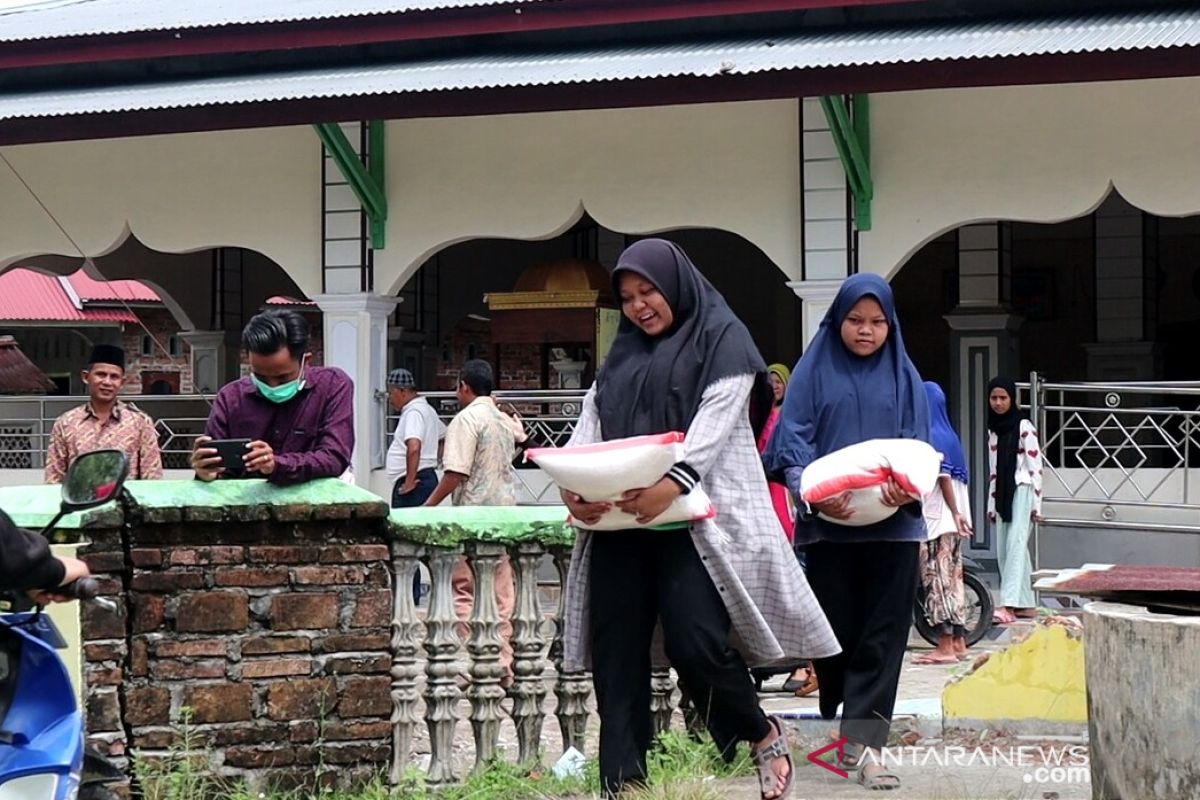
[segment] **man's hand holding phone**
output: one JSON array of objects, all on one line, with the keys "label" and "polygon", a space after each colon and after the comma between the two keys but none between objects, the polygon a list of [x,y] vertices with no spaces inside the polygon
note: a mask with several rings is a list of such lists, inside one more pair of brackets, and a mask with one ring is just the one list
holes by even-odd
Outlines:
[{"label": "man's hand holding phone", "polygon": [[191,465],[198,478],[204,481],[213,481],[222,473],[222,458],[218,450],[210,444],[214,441],[212,437],[201,435],[195,441],[190,460]]},{"label": "man's hand holding phone", "polygon": [[246,470],[265,476],[272,474],[277,466],[272,447],[265,441],[257,440],[247,443],[248,450],[243,459]]},{"label": "man's hand holding phone", "polygon": [[211,481],[223,475],[231,477],[244,477],[247,472],[254,472],[265,476],[274,471],[275,462],[272,449],[265,442],[246,439],[224,439],[216,440],[206,436],[200,436],[196,440],[191,458],[191,464],[198,477],[205,481]]}]

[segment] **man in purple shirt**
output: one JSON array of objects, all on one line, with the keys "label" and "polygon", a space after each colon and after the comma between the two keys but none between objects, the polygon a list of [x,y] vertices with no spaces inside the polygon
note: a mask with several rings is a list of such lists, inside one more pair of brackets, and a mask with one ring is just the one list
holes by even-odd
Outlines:
[{"label": "man in purple shirt", "polygon": [[205,435],[198,437],[190,460],[198,478],[209,482],[223,475],[220,456],[215,448],[205,446],[214,439],[251,439],[243,459],[245,474],[282,485],[294,484],[322,477],[340,477],[349,469],[354,443],[353,420],[353,387],[351,379],[339,368],[307,366],[309,330],[305,317],[292,310],[269,310],[253,317],[243,331],[242,342],[247,351],[251,374],[224,386],[218,394],[206,424]]}]

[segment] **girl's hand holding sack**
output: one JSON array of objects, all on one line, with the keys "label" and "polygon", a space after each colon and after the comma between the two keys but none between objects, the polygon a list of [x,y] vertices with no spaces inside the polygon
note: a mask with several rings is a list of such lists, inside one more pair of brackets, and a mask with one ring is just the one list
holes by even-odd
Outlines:
[{"label": "girl's hand holding sack", "polygon": [[571,525],[590,530],[616,530],[649,527],[714,518],[716,511],[710,500],[699,485],[674,500],[663,513],[646,523],[639,523],[635,515],[622,511],[617,505],[628,492],[653,486],[664,477],[673,466],[683,460],[684,433],[671,433],[632,437],[572,448],[537,448],[526,451],[525,457],[536,464],[562,489],[590,503],[608,503],[610,507],[593,522],[571,518]]},{"label": "girl's hand holding sack", "polygon": [[865,526],[879,522],[893,515],[898,507],[885,501],[885,489],[892,481],[915,499],[925,498],[935,489],[943,457],[929,443],[911,439],[875,439],[846,447],[815,460],[804,469],[801,478],[801,495],[803,500],[812,506],[847,495],[849,516],[840,519],[822,514],[822,518],[846,526]]}]

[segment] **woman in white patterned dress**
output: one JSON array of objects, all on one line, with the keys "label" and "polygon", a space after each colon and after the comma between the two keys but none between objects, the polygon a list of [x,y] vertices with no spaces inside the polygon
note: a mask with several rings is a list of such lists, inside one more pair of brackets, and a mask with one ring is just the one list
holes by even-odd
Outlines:
[{"label": "woman in white patterned dress", "polygon": [[[614,271],[614,288],[621,299],[623,316],[616,340],[594,387],[586,397],[579,423],[568,447],[638,435],[685,431],[685,458],[654,485],[628,494],[619,505],[645,523],[655,518],[679,495],[701,485],[717,507],[717,518],[670,529],[578,534],[567,584],[566,665],[593,670],[600,721],[600,769],[605,791],[611,795],[646,778],[646,753],[650,745],[650,674],[656,625],[666,654],[718,744],[726,748],[740,739],[751,743],[760,774],[763,798],[785,797],[792,783],[792,766],[780,724],[760,710],[747,667],[831,655],[840,648],[788,545],[774,511],[761,466],[749,413],[755,385],[767,388],[764,363],[746,329],[678,246],[661,240],[643,240],[624,251]],[[571,514],[585,522],[593,521],[609,507],[564,492]]]},{"label": "woman in white patterned dress", "polygon": [[989,468],[988,519],[995,524],[1001,583],[999,603],[994,613],[994,621],[1001,624],[1011,623],[1017,618],[1033,618],[1037,616],[1036,603],[1032,588],[1032,567],[1028,544],[1034,524],[1041,521],[1043,464],[1037,431],[1033,424],[1017,407],[1015,381],[998,376],[990,382],[988,389]]}]

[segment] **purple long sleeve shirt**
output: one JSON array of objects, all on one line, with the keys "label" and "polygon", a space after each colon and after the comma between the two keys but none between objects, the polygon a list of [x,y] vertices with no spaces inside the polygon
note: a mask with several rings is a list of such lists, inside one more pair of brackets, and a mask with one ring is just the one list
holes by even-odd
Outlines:
[{"label": "purple long sleeve shirt", "polygon": [[223,387],[219,392],[205,427],[205,434],[216,439],[243,438],[265,441],[274,450],[276,467],[267,480],[281,485],[298,483],[321,477],[340,477],[350,466],[354,442],[353,417],[353,384],[346,372],[334,367],[309,367],[304,372],[305,386],[292,400],[279,404],[269,401],[258,392],[249,377],[244,377]]}]

